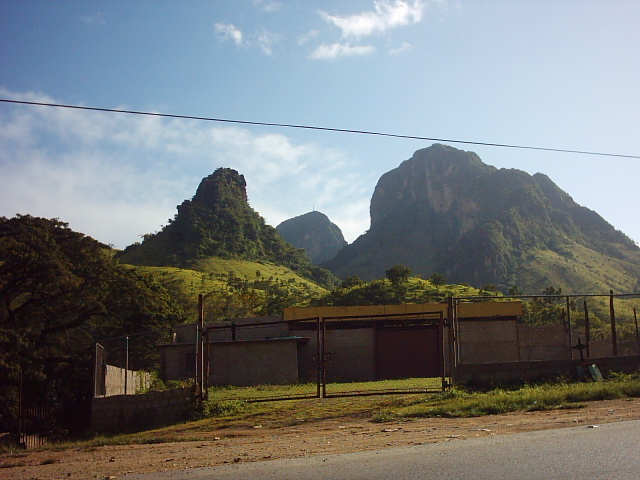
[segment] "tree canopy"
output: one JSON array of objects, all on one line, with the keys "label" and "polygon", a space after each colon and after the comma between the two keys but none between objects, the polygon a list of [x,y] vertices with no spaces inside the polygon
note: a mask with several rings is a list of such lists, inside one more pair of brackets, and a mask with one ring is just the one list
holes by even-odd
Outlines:
[{"label": "tree canopy", "polygon": [[164,289],[152,279],[118,264],[113,258],[111,249],[91,238],[71,230],[66,223],[57,220],[18,215],[10,219],[0,216],[0,386],[0,429],[13,430],[16,424],[20,380],[22,376],[23,398],[26,405],[57,407],[60,427],[66,429],[79,421],[69,422],[87,405],[91,391],[93,342],[105,337],[167,327],[179,317],[180,310]]},{"label": "tree canopy", "polygon": [[410,268],[403,265],[396,265],[385,271],[387,279],[394,285],[398,285],[406,281],[410,277],[412,272]]}]

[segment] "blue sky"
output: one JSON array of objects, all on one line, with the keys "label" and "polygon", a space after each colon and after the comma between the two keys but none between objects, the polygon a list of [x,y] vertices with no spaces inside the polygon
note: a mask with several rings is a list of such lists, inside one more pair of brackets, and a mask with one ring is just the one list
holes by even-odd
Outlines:
[{"label": "blue sky", "polygon": [[[313,1],[309,0],[113,1],[4,1],[0,2],[0,98],[261,122],[307,125],[449,139],[640,155],[640,1],[391,0]],[[369,227],[369,201],[378,178],[432,142],[350,134],[125,115],[0,103],[0,215],[28,214],[64,220],[74,229],[121,248],[160,228],[176,213],[175,206],[193,195],[201,179],[220,167],[234,167],[247,179],[249,202],[271,225],[315,209],[326,213],[351,242]],[[452,144],[456,147],[477,152],[487,165],[544,173],[582,205],[592,209],[638,242],[640,160]]]}]

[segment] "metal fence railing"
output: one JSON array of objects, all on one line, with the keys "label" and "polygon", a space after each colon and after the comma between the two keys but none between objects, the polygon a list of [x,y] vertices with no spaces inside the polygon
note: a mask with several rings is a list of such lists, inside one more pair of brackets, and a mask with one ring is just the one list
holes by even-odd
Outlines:
[{"label": "metal fence railing", "polygon": [[[154,330],[126,335],[100,340],[95,346],[94,369],[94,396],[130,395],[146,392],[152,390],[162,390],[178,383],[192,383],[194,375],[193,367],[189,368],[189,358],[174,358],[163,356],[163,349],[170,344],[172,337],[171,332],[166,330]],[[185,349],[193,365],[193,344]],[[165,382],[170,377],[174,379],[172,383]],[[171,374],[167,375],[168,370]]]},{"label": "metal fence railing", "polygon": [[[523,295],[507,297],[468,297],[456,299],[457,305],[472,303],[488,305],[492,302],[521,301],[522,311],[515,324],[503,328],[501,332],[496,332],[495,339],[517,346],[517,360],[546,360],[591,358],[640,354],[640,333],[637,316],[640,309],[640,294],[564,295],[560,294],[532,295]],[[462,333],[460,338],[461,348],[473,341]]]},{"label": "metal fence railing", "polygon": [[430,392],[442,391],[446,386],[444,362],[444,316],[442,310],[436,312],[323,319],[321,341],[322,375],[321,384],[324,397],[338,396]]},{"label": "metal fence railing", "polygon": [[364,315],[353,314],[331,317],[314,317],[291,320],[275,317],[239,319],[210,324],[178,325],[172,332],[162,331],[147,332],[103,340],[96,345],[95,396],[131,394],[192,384],[203,399],[251,401],[396,393],[439,392],[452,385],[454,372],[458,365],[585,359],[640,354],[640,335],[637,316],[640,306],[640,294],[563,295],[556,292],[543,295],[489,296],[452,298],[449,305],[434,304],[433,309],[419,313]]},{"label": "metal fence railing", "polygon": [[230,400],[259,401],[279,399],[313,398],[319,396],[318,379],[318,333],[317,322],[283,321],[280,316],[260,319],[241,319],[205,326],[203,330],[203,374],[204,396],[208,398]]}]

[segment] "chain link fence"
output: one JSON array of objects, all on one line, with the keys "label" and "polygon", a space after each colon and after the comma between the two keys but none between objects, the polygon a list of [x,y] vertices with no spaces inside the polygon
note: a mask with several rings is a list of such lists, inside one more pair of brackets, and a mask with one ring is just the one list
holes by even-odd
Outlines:
[{"label": "chain link fence", "polygon": [[444,320],[443,311],[392,315],[371,315],[323,319],[320,351],[322,374],[322,389],[324,397],[396,393],[414,393],[439,392],[445,388],[444,355],[444,340],[443,336]]},{"label": "chain link fence", "polygon": [[[527,295],[507,297],[467,297],[454,299],[459,313],[472,308],[477,310],[476,315],[466,315],[460,326],[459,347],[462,363],[482,363],[581,359],[640,354],[640,337],[637,314],[640,309],[640,294],[574,295],[549,294],[534,296]],[[507,302],[515,300],[521,302],[521,314],[502,316],[492,316],[481,313],[483,309],[489,309],[492,302]]]},{"label": "chain link fence", "polygon": [[317,347],[318,325],[317,321],[285,321],[280,317],[264,317],[233,320],[204,327],[204,344],[203,355],[205,396],[214,400],[230,400],[261,401],[275,399],[312,398],[319,396],[318,383],[318,354]]},{"label": "chain link fence", "polygon": [[[169,364],[162,354],[164,348],[172,342],[175,335],[170,330],[154,330],[100,340],[95,347],[94,382],[94,397],[101,397],[117,395],[133,395],[148,392],[154,390],[163,390],[188,383],[193,383],[194,373],[193,367],[187,368],[189,362],[183,358],[181,364],[177,365],[169,358]],[[186,348],[193,358],[193,344]],[[174,371],[179,371],[182,375],[175,375]],[[191,364],[195,363],[191,357]]]},{"label": "chain link fence", "polygon": [[433,304],[431,309],[418,314],[348,314],[332,317],[316,316],[284,320],[280,317],[245,318],[203,325],[200,331],[198,324],[180,325],[170,331],[152,331],[103,340],[96,345],[95,396],[128,395],[177,387],[194,386],[208,399],[251,401],[392,393],[433,392],[441,391],[451,385],[451,371],[459,365],[579,360],[640,354],[640,335],[637,316],[640,305],[640,295],[566,295],[550,294],[535,296],[522,295],[507,297],[488,296],[453,298],[450,314],[445,304]]}]

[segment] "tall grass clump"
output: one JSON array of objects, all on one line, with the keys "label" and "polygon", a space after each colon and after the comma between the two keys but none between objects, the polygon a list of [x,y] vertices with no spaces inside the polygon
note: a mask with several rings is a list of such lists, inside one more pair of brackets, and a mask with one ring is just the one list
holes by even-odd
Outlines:
[{"label": "tall grass clump", "polygon": [[576,408],[584,406],[584,402],[632,397],[640,397],[640,373],[611,375],[607,380],[598,382],[593,381],[569,383],[561,382],[537,385],[526,385],[516,389],[497,388],[486,392],[477,392],[455,389],[425,398],[405,406],[385,408],[374,415],[374,421],[418,417],[444,417],[448,418],[471,417],[519,411],[534,411],[564,408]]},{"label": "tall grass clump", "polygon": [[194,419],[217,417],[227,417],[237,415],[243,413],[249,408],[249,404],[247,402],[240,400],[219,400],[211,399],[203,401],[192,410],[191,417]]}]

